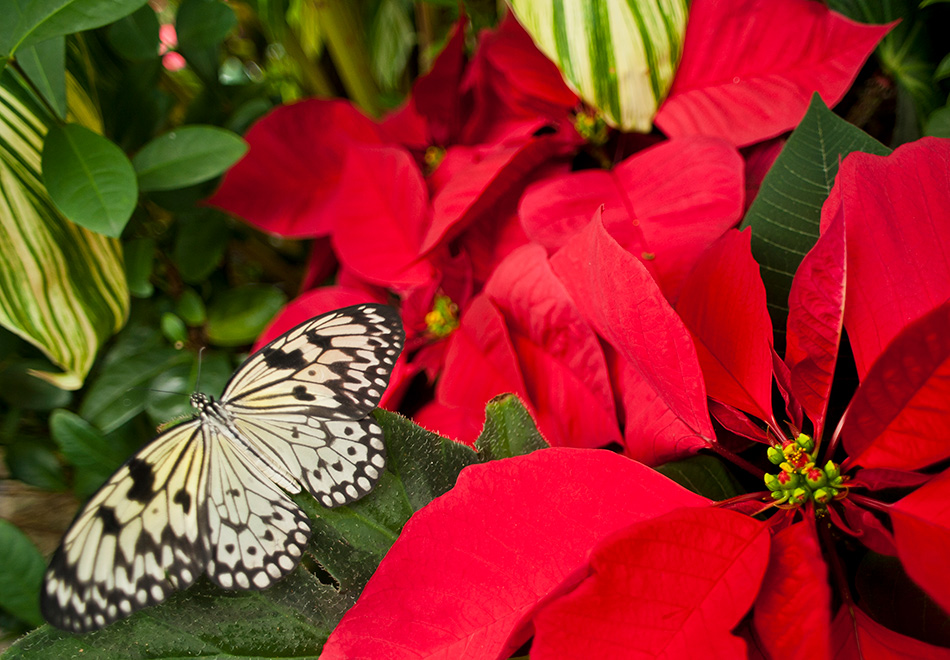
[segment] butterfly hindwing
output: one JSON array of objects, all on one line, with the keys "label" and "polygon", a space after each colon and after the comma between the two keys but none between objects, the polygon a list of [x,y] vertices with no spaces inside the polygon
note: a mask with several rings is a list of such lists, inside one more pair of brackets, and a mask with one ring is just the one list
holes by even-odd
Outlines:
[{"label": "butterfly hindwing", "polygon": [[364,304],[336,310],[301,325],[279,337],[249,357],[226,386],[221,402],[234,414],[253,414],[260,411],[272,414],[285,412],[300,413],[324,419],[358,420],[364,418],[378,403],[388,383],[389,377],[403,344],[404,334],[398,314],[391,307],[375,304]]},{"label": "butterfly hindwing", "polygon": [[212,554],[206,570],[213,582],[226,589],[265,589],[295,568],[302,555],[310,536],[310,523],[305,513],[255,465],[254,459],[215,432],[210,440],[216,459],[209,467],[208,505],[205,532]]},{"label": "butterfly hindwing", "polygon": [[207,459],[198,419],[164,432],[120,468],[90,500],[75,519],[50,563],[41,596],[41,608],[45,618],[58,627],[78,632],[99,628],[142,608],[164,600],[170,592],[190,585],[203,570],[207,560],[207,550],[199,521],[203,518],[201,493],[205,490],[205,463]]},{"label": "butterfly hindwing", "polygon": [[254,443],[259,450],[273,462],[280,462],[323,506],[334,507],[351,502],[368,493],[378,481],[385,465],[385,448],[382,431],[371,415],[356,421],[326,420],[297,413],[273,414],[260,413],[255,415],[235,414],[235,425],[243,436]]}]

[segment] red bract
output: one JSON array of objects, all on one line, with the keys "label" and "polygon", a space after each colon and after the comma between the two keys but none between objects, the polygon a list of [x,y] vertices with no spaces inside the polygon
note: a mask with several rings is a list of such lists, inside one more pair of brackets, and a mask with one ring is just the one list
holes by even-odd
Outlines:
[{"label": "red bract", "polygon": [[706,135],[723,138],[740,147],[774,137],[794,127],[801,120],[813,91],[819,92],[827,105],[833,106],[842,98],[862,65],[889,27],[857,24],[810,0],[695,0],[691,5],[682,59],[668,97],[658,110],[654,123],[669,136]]}]

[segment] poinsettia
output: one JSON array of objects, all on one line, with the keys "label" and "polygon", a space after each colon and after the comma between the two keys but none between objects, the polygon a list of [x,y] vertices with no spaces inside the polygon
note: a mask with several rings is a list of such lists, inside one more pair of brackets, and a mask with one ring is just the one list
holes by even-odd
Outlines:
[{"label": "poinsettia", "polygon": [[[327,645],[326,656],[505,657],[532,636],[531,657],[679,657],[701,648],[717,658],[742,656],[751,642],[768,657],[950,657],[950,652],[884,628],[859,609],[836,555],[852,535],[875,550],[896,553],[910,577],[948,613],[950,586],[942,560],[950,543],[950,472],[914,472],[950,459],[950,278],[945,277],[947,257],[938,255],[925,291],[907,291],[915,301],[943,300],[925,312],[901,314],[902,326],[867,369],[838,428],[826,439],[827,405],[843,327],[861,344],[861,329],[891,322],[892,309],[865,299],[850,301],[846,292],[877,284],[883,302],[899,292],[900,278],[879,278],[920,251],[937,250],[950,231],[950,142],[927,139],[901,148],[887,158],[856,154],[846,157],[822,216],[822,235],[798,268],[790,301],[786,362],[773,357],[764,296],[745,233],[731,231],[710,248],[686,282],[678,304],[684,320],[673,334],[664,297],[635,278],[643,266],[617,245],[598,218],[545,263],[542,254],[530,257],[551,288],[547,267],[565,280],[573,308],[547,307],[542,315],[580,317],[635,368],[639,358],[668,366],[633,369],[669,408],[665,418],[686,428],[689,407],[674,399],[672,370],[702,375],[687,385],[688,394],[719,398],[713,409],[725,424],[763,439],[773,473],[765,477],[766,490],[711,507],[706,500],[684,498],[681,488],[634,462],[600,450],[552,450],[463,472],[458,487],[413,518]],[[762,384],[774,370],[786,400],[786,425],[778,422]],[[904,237],[901,245],[869,250],[863,237],[852,240],[851,225],[861,220],[863,232]],[[868,216],[862,200],[870,185],[887,206]],[[766,524],[741,512],[752,501],[757,512],[780,507]],[[480,304],[492,305],[498,319],[520,314],[499,309],[490,286]],[[849,325],[851,304],[865,310],[873,321]],[[912,217],[915,228],[892,233],[896,222]],[[811,420],[812,436],[802,432],[799,409]],[[677,336],[684,335],[698,348],[684,353]],[[598,274],[597,265],[609,260],[613,277]],[[763,419],[764,427],[752,424],[737,407]],[[710,289],[730,291],[734,302]],[[705,447],[716,440],[698,433]],[[835,452],[839,439],[848,455]],[[638,304],[634,314],[622,299]],[[705,284],[707,297],[693,292]]]}]

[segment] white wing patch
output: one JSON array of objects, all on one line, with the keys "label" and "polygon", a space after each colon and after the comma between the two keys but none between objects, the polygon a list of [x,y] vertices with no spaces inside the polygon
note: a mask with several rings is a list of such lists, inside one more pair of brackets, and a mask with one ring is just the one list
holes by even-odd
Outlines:
[{"label": "white wing patch", "polygon": [[315,318],[282,335],[251,356],[236,370],[219,403],[200,393],[191,397],[199,416],[160,435],[120,468],[80,511],[50,562],[41,596],[41,609],[48,622],[75,633],[97,629],[140,609],[161,602],[173,591],[187,587],[204,572],[219,586],[230,589],[264,589],[296,568],[311,536],[308,517],[284,492],[304,488],[327,507],[355,501],[372,490],[386,466],[382,431],[370,415],[382,396],[405,338],[397,312],[383,305],[364,304],[338,310]]}]

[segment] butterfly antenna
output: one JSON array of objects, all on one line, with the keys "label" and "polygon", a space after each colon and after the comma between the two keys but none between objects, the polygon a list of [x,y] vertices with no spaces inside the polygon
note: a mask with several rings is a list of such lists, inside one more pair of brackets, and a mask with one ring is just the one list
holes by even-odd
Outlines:
[{"label": "butterfly antenna", "polygon": [[195,391],[198,392],[200,391],[200,382],[202,363],[202,355],[205,348],[203,345],[199,350],[198,354],[197,367],[196,381],[195,386]]}]

